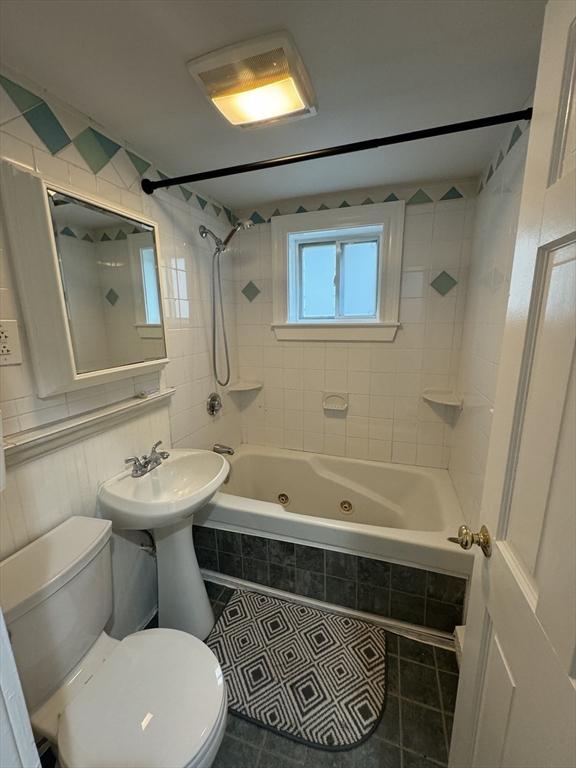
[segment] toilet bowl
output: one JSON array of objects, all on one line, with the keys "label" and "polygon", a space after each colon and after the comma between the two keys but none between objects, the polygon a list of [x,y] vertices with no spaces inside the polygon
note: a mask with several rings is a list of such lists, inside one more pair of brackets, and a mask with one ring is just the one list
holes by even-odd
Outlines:
[{"label": "toilet bowl", "polygon": [[134,633],[119,641],[107,636],[104,628],[111,614],[112,598],[109,521],[75,516],[0,564],[0,599],[11,636],[16,661],[35,734],[47,738],[57,750],[61,768],[117,768],[122,765],[143,768],[210,768],[222,740],[226,723],[226,691],[220,665],[206,645],[192,635],[172,629],[154,629]]}]

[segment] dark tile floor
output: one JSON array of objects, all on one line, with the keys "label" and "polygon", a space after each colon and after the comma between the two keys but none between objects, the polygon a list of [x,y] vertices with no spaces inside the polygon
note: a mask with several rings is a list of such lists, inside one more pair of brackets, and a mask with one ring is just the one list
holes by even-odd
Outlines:
[{"label": "dark tile floor", "polygon": [[[458,677],[458,669],[454,653],[387,632],[388,652],[388,682],[386,707],[382,720],[372,736],[359,747],[343,752],[331,752],[307,747],[237,717],[229,715],[225,737],[212,768],[345,768],[438,768],[446,765],[451,732]],[[207,588],[216,616],[220,614],[233,591],[207,581]]]}]

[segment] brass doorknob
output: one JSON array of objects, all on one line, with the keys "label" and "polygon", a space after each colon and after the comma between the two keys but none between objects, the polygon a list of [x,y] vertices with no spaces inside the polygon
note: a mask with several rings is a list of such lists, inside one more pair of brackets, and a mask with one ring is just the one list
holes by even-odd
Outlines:
[{"label": "brass doorknob", "polygon": [[474,544],[480,546],[485,557],[490,557],[492,553],[492,543],[490,533],[484,524],[478,533],[473,533],[467,525],[463,525],[458,528],[458,537],[448,537],[448,541],[459,544],[463,549],[467,550],[471,549]]}]

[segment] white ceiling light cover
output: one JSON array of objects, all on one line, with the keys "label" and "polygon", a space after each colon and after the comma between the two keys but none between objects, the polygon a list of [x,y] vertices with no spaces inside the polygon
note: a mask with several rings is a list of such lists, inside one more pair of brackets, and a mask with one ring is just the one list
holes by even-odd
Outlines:
[{"label": "white ceiling light cover", "polygon": [[298,119],[316,114],[315,96],[306,69],[291,37],[287,32],[279,32],[227,47],[188,62],[188,69],[202,90],[223,116],[232,124],[243,127],[255,127],[292,119]]}]

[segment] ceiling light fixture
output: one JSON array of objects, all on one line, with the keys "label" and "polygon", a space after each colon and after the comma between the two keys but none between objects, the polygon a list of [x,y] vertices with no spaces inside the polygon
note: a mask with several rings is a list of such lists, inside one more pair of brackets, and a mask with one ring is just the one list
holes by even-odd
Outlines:
[{"label": "ceiling light fixture", "polygon": [[290,35],[286,32],[279,32],[216,51],[188,62],[189,71],[211,102],[232,125],[243,127],[254,127],[316,115],[315,98],[311,83],[301,58]]}]

